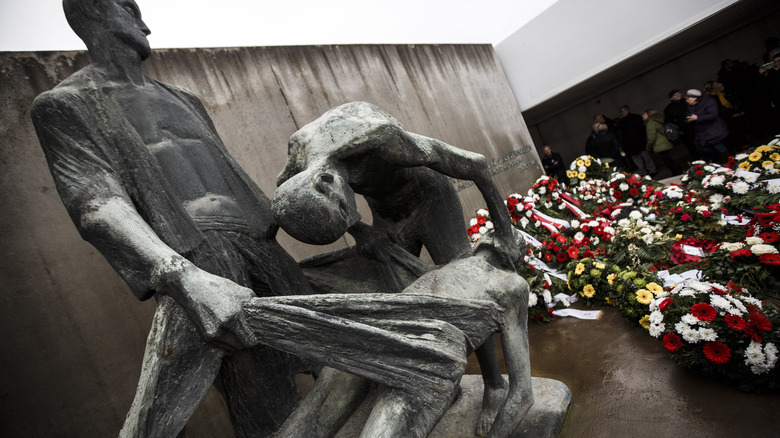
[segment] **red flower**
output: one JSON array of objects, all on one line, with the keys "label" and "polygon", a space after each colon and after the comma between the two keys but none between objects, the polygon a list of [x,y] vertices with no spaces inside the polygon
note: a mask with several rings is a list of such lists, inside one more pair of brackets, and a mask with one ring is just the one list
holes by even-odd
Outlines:
[{"label": "red flower", "polygon": [[691,216],[687,213],[685,213],[679,218],[683,221],[687,221]]},{"label": "red flower", "polygon": [[588,232],[590,230],[590,226],[588,224],[584,224],[580,227],[583,232]]},{"label": "red flower", "polygon": [[748,249],[739,249],[734,251],[729,254],[729,257],[733,259],[737,257],[746,257],[751,255],[752,254],[750,250]]},{"label": "red flower", "polygon": [[759,236],[766,243],[773,243],[779,241],[780,241],[780,234],[779,234],[775,232],[766,232],[759,234]]},{"label": "red flower", "polygon": [[470,226],[467,230],[467,234],[470,236],[472,236],[474,233],[471,228]]},{"label": "red flower", "polygon": [[763,254],[759,256],[759,261],[762,263],[767,265],[780,266],[780,255],[776,254]]},{"label": "red flower", "polygon": [[635,188],[631,188],[629,191],[631,196],[638,196],[639,192],[639,190]]},{"label": "red flower", "polygon": [[566,261],[568,258],[566,254],[566,253],[561,252],[556,255],[556,260],[561,263]]},{"label": "red flower", "polygon": [[758,330],[755,326],[751,324],[747,324],[744,330],[746,336],[752,340],[753,341],[759,343],[763,342],[762,336],[760,334]]},{"label": "red flower", "polygon": [[513,206],[518,204],[518,200],[516,198],[512,197],[508,197],[507,200],[509,204]]},{"label": "red flower", "polygon": [[477,223],[480,225],[484,225],[486,222],[486,218],[483,216],[478,216],[477,219]]},{"label": "red flower", "polygon": [[711,286],[711,291],[719,295],[728,295],[729,293],[725,290],[719,288],[715,286]]},{"label": "red flower", "polygon": [[665,348],[670,351],[675,351],[679,349],[683,345],[681,339],[677,334],[673,333],[667,333],[663,338],[663,343]]},{"label": "red flower", "polygon": [[698,176],[699,176],[703,175],[703,171],[702,170],[698,170],[694,173]]},{"label": "red flower", "polygon": [[515,210],[515,206],[510,203],[511,204],[507,204],[507,210],[511,213],[513,213]]},{"label": "red flower", "polygon": [[479,225],[476,224],[471,227],[472,234],[473,233],[479,233],[480,229]]},{"label": "red flower", "polygon": [[613,195],[615,197],[613,198],[620,199],[622,196],[622,192],[618,191],[615,191]]},{"label": "red flower", "polygon": [[710,304],[706,303],[696,303],[691,308],[692,314],[700,320],[703,321],[714,321],[717,315],[716,310]]},{"label": "red flower", "polygon": [[751,322],[758,330],[763,331],[767,331],[771,330],[771,323],[764,315],[757,313],[751,313],[748,315]]},{"label": "red flower", "polygon": [[700,213],[706,217],[710,217],[711,213],[711,212],[707,210],[704,210]]},{"label": "red flower", "polygon": [[544,255],[545,261],[548,262],[552,261],[553,257],[551,253],[547,252]]},{"label": "red flower", "polygon": [[731,352],[726,344],[717,341],[715,342],[710,342],[704,345],[703,350],[704,355],[712,362],[718,364],[723,364],[728,362],[731,356]]},{"label": "red flower", "polygon": [[543,314],[541,313],[537,313],[535,316],[535,317],[537,320],[541,320],[543,318]]},{"label": "red flower", "polygon": [[568,256],[573,259],[574,259],[578,258],[579,254],[579,251],[577,247],[573,246],[570,246],[568,250]]},{"label": "red flower", "polygon": [[742,317],[738,315],[729,314],[724,317],[726,322],[729,327],[735,330],[742,331],[746,329],[747,325],[746,321]]},{"label": "red flower", "polygon": [[664,310],[673,303],[673,299],[674,298],[670,297],[665,299],[659,304],[659,308],[660,310]]}]

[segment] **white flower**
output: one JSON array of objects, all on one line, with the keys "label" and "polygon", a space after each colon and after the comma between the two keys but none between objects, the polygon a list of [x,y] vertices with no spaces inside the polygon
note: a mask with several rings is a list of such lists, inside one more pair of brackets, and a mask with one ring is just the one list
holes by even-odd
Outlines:
[{"label": "white flower", "polygon": [[488,229],[486,226],[482,226],[481,228],[480,226],[479,232],[480,234],[484,234],[487,233]]},{"label": "white flower", "polygon": [[774,247],[770,245],[764,244],[759,244],[757,245],[753,245],[750,249],[752,253],[756,255],[769,254],[777,254],[778,250]]},{"label": "white flower", "polygon": [[727,311],[732,308],[731,303],[726,299],[721,296],[717,295],[711,295],[710,300],[711,305],[716,308],[720,309],[724,311]]},{"label": "white flower", "polygon": [[598,221],[592,220],[587,224],[591,227],[597,227],[599,225]]},{"label": "white flower", "polygon": [[539,194],[546,194],[546,190],[545,187],[540,187],[538,190]]},{"label": "white flower", "polygon": [[733,192],[737,194],[745,194],[749,191],[750,187],[751,186],[747,183],[743,181],[739,181],[735,183],[734,183],[732,187]]},{"label": "white flower", "polygon": [[600,241],[600,239],[596,236],[594,236],[591,240],[592,245],[598,245]]},{"label": "white flower", "polygon": [[701,339],[700,335],[698,330],[692,328],[688,328],[690,329],[685,330],[681,333],[683,340],[684,340],[689,343],[698,343]]},{"label": "white flower", "polygon": [[757,180],[759,175],[755,173],[751,173],[747,174],[745,174],[741,177],[748,183],[755,183]]},{"label": "white flower", "polygon": [[552,298],[551,294],[549,290],[544,290],[543,295],[544,302],[547,304],[549,304],[552,302]]},{"label": "white flower", "polygon": [[708,342],[712,342],[716,340],[717,340],[718,336],[716,332],[711,328],[705,327],[698,329],[698,333],[701,340]]},{"label": "white flower", "polygon": [[780,182],[778,181],[772,181],[768,183],[766,187],[766,191],[771,194],[776,194],[780,193]]},{"label": "white flower", "polygon": [[585,173],[587,171],[587,167],[583,166],[579,166],[579,168],[577,170],[581,173]]},{"label": "white flower", "polygon": [[552,198],[556,200],[560,197],[560,194],[557,192],[553,192],[552,194]]},{"label": "white flower", "polygon": [[619,184],[620,191],[627,191],[629,189],[629,185],[627,183],[623,183]]},{"label": "white flower", "polygon": [[754,374],[758,375],[763,374],[769,371],[769,367],[767,365],[761,364],[757,365],[751,366],[751,370]]},{"label": "white flower", "polygon": [[764,352],[762,351],[761,344],[751,341],[750,345],[745,349],[745,361],[746,365],[754,365],[763,364],[766,359]]},{"label": "white flower", "polygon": [[585,235],[581,232],[577,232],[574,236],[574,240],[577,241],[582,241],[585,237]]},{"label": "white flower", "polygon": [[649,314],[649,322],[652,324],[657,324],[662,322],[663,320],[663,313],[657,310],[654,311]]},{"label": "white flower", "polygon": [[640,211],[634,210],[629,213],[629,218],[632,219],[637,220],[642,219],[642,214]]},{"label": "white flower", "polygon": [[490,230],[494,229],[494,225],[492,221],[487,221],[485,224],[485,229],[486,227],[489,231]]},{"label": "white flower", "polygon": [[652,234],[646,234],[640,237],[641,240],[648,244],[651,244],[654,240],[654,238]]},{"label": "white flower", "polygon": [[715,169],[715,167],[711,165],[706,165],[702,168],[706,171],[709,172],[713,172]]},{"label": "white flower", "polygon": [[648,330],[650,335],[656,338],[658,338],[665,330],[665,325],[662,323],[658,324],[650,324],[649,328]]},{"label": "white flower", "polygon": [[723,201],[723,195],[721,194],[715,193],[717,194],[712,194],[708,199],[711,203],[716,204],[721,204]]},{"label": "white flower", "polygon": [[477,215],[481,216],[485,216],[485,217],[489,216],[489,211],[486,209],[480,209],[477,211]]},{"label": "white flower", "polygon": [[751,236],[744,239],[748,246],[749,245],[754,245],[763,244],[764,242],[762,238],[755,236]]},{"label": "white flower", "polygon": [[744,160],[749,157],[749,155],[745,153],[741,153],[734,156],[735,161],[740,161]]},{"label": "white flower", "polygon": [[578,228],[580,227],[580,223],[579,221],[575,219],[576,220],[572,220],[570,224],[572,228]]},{"label": "white flower", "polygon": [[534,293],[530,293],[529,295],[528,306],[529,308],[535,306],[538,302],[538,296]]},{"label": "white flower", "polygon": [[527,227],[528,224],[530,220],[525,217],[521,217],[520,222],[523,228]]},{"label": "white flower", "polygon": [[641,227],[639,231],[644,234],[650,234],[654,231],[651,228],[647,227]]},{"label": "white flower", "polygon": [[697,281],[693,281],[688,284],[688,286],[694,289],[699,292],[706,292],[710,291],[711,287],[710,283],[705,283]]},{"label": "white flower", "polygon": [[674,327],[676,332],[681,334],[686,331],[691,329],[690,325],[683,323],[685,322],[679,321],[681,322],[676,323]]},{"label": "white flower", "polygon": [[695,316],[689,313],[684,315],[681,318],[681,322],[686,325],[695,325],[699,323],[699,319]]},{"label": "white flower", "polygon": [[470,226],[476,225],[478,223],[477,218],[472,218],[470,221]]}]

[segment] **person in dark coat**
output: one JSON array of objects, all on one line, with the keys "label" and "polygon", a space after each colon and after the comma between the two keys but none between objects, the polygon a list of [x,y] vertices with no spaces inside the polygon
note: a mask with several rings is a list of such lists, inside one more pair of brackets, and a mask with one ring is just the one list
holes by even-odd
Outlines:
[{"label": "person in dark coat", "polygon": [[658,172],[650,154],[646,149],[646,132],[643,119],[640,115],[631,113],[629,105],[624,105],[619,109],[620,113],[620,118],[618,124],[619,137],[624,151],[631,159],[633,163],[638,167],[637,172],[641,175],[648,175],[653,176]]},{"label": "person in dark coat", "polygon": [[560,154],[556,152],[552,152],[551,147],[546,144],[543,148],[544,154],[541,159],[544,168],[547,175],[559,181],[564,182],[566,181],[565,166],[562,158]]},{"label": "person in dark coat", "polygon": [[607,125],[603,123],[595,123],[592,131],[586,142],[586,154],[600,159],[603,163],[608,164],[617,169],[622,169],[624,166],[617,137],[608,131]]},{"label": "person in dark coat", "polygon": [[664,109],[664,121],[667,123],[672,123],[676,125],[680,131],[680,137],[677,141],[681,141],[688,152],[689,157],[689,161],[694,161],[699,159],[700,155],[696,148],[694,140],[693,129],[686,121],[688,105],[683,99],[682,92],[678,89],[673,89],[668,94],[670,102]]},{"label": "person in dark coat", "polygon": [[711,96],[704,94],[698,89],[689,89],[686,94],[686,100],[688,107],[686,120],[694,125],[694,135],[696,143],[700,146],[706,157],[711,160],[722,163],[726,163],[728,159],[728,150],[723,141],[728,137],[729,132],[725,122],[718,116],[718,107],[717,103]]}]

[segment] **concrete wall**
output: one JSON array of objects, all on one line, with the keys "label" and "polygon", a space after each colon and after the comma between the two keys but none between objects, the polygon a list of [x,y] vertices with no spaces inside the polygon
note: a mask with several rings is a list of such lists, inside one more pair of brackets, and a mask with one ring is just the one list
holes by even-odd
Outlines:
[{"label": "concrete wall", "polygon": [[633,112],[641,114],[645,109],[653,108],[661,112],[668,103],[667,92],[672,89],[702,88],[707,80],[716,80],[722,59],[735,59],[760,64],[764,50],[764,40],[768,37],[778,35],[778,24],[780,20],[780,11],[775,11],[729,33],[710,40],[705,44],[686,48],[682,51],[667,54],[665,62],[648,71],[623,70],[621,80],[580,102],[560,109],[557,113],[542,120],[534,120],[533,110],[526,112],[530,130],[535,143],[539,149],[546,143],[562,154],[566,162],[584,153],[585,141],[590,132],[593,116],[601,112],[610,117],[617,117],[620,105],[629,104]]},{"label": "concrete wall", "polygon": [[[115,436],[122,424],[135,390],[145,340],[154,308],[153,299],[139,304],[98,252],[80,239],[57,195],[29,119],[29,107],[36,94],[49,89],[89,61],[84,52],[43,52],[35,53],[0,53],[0,181],[0,250],[0,280],[3,290],[0,301],[0,435],[34,437],[67,436]],[[409,130],[484,154],[494,162],[495,178],[502,193],[526,190],[541,172],[528,130],[493,50],[489,45],[434,46],[340,46],[157,50],[145,66],[149,76],[192,89],[202,98],[229,150],[269,196],[273,191],[275,178],[285,161],[287,140],[294,131],[332,107],[356,99],[372,102],[396,116]],[[227,436],[231,430],[220,399],[212,392],[191,422],[190,436]],[[461,190],[465,217],[484,205],[474,186]],[[281,242],[298,259],[324,249],[297,244],[288,237]],[[330,247],[343,247],[344,240]]]}]

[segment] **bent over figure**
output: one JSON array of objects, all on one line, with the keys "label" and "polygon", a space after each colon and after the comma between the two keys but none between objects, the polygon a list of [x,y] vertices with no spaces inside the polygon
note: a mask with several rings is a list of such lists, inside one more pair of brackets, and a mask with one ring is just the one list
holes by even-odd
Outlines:
[{"label": "bent over figure", "polygon": [[[424,244],[436,264],[447,264],[471,253],[457,194],[446,176],[473,181],[482,194],[490,211],[498,213],[493,216],[497,234],[493,244],[493,252],[504,259],[503,264],[511,267],[518,247],[512,235],[512,225],[501,197],[492,179],[484,156],[454,147],[438,140],[409,132],[393,117],[372,104],[354,101],[334,108],[293,134],[289,143],[288,162],[276,181],[279,187],[274,195],[273,208],[277,220],[290,235],[306,243],[321,244],[333,242],[347,232],[355,237],[358,248],[370,249],[377,236],[386,234],[392,242],[418,257]],[[489,429],[506,394],[507,385],[501,376],[496,360],[495,340],[491,337],[476,349],[485,384],[483,407],[476,433],[481,436]],[[362,224],[355,207],[354,192],[363,195],[372,211],[373,227]],[[401,291],[407,284],[397,284],[394,291]],[[305,198],[322,202],[300,202]]]}]

